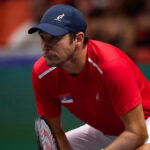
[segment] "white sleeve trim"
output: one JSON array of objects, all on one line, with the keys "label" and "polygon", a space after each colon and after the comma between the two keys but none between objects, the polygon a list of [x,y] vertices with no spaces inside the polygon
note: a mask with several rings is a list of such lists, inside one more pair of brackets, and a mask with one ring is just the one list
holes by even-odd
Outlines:
[{"label": "white sleeve trim", "polygon": [[103,72],[95,62],[92,62],[94,61],[90,58],[88,58],[88,60],[93,66],[97,68],[97,70],[101,73],[99,74],[103,74]]},{"label": "white sleeve trim", "polygon": [[42,78],[50,72],[54,70],[55,69],[57,68],[55,67],[50,68],[48,69],[38,76],[39,80],[40,79]]}]

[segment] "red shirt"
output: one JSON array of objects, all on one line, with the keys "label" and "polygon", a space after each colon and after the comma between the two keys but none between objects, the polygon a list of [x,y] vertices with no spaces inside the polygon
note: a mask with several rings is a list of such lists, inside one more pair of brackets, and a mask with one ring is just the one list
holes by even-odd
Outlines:
[{"label": "red shirt", "polygon": [[120,116],[126,113],[141,103],[143,104],[144,113],[146,119],[150,114],[150,85],[148,81],[134,63],[121,51],[115,47],[111,45],[97,41],[91,41],[91,39],[88,43],[87,54],[87,60],[86,64],[80,74],[73,76],[69,75],[64,69],[57,67],[51,67],[47,66],[46,62],[44,57],[42,57],[35,63],[32,74],[32,78],[35,95],[36,102],[37,106],[37,110],[39,114],[47,118],[51,118],[60,115],[61,111],[61,105],[65,106],[69,110],[82,121],[100,130],[105,134],[114,135],[118,135],[124,130],[124,126],[119,117]]}]

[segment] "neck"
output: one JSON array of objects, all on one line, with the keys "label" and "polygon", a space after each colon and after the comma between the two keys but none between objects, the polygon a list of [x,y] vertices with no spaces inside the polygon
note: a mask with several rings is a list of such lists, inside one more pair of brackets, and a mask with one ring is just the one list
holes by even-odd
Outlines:
[{"label": "neck", "polygon": [[81,72],[85,65],[87,56],[87,46],[83,47],[85,48],[81,48],[75,49],[75,50],[73,54],[66,63],[61,66],[62,68],[66,70],[69,74],[75,74],[73,75],[78,74]]}]

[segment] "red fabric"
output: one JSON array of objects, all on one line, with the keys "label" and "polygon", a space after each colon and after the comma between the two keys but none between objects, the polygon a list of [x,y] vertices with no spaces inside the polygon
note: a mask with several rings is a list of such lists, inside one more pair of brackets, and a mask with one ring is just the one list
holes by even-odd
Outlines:
[{"label": "red fabric", "polygon": [[[35,63],[32,76],[33,84],[37,106],[37,110],[39,114],[49,118],[60,115],[61,111],[61,105],[63,105],[71,111],[75,115],[84,122],[89,124],[94,127],[100,130],[106,134],[113,135],[118,135],[124,130],[124,126],[119,117],[121,115],[122,115],[135,107],[140,103],[142,103],[144,108],[145,118],[150,116],[150,84],[133,62],[120,50],[108,44],[96,41],[89,41],[88,46],[88,55],[86,64],[84,68],[81,73],[75,76],[69,75],[66,71],[61,68],[51,68],[47,66],[44,58],[42,57]],[[67,103],[63,103],[62,99],[63,100],[67,99],[71,102]]]}]

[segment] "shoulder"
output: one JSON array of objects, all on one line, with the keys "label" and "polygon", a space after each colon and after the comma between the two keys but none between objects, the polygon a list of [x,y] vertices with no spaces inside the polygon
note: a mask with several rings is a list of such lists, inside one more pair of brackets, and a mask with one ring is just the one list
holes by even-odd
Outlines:
[{"label": "shoulder", "polygon": [[46,62],[45,58],[43,56],[41,57],[35,62],[33,67],[32,74],[36,74],[36,75],[40,80],[42,78],[57,68],[55,67],[49,67]]},{"label": "shoulder", "polygon": [[126,57],[124,53],[118,48],[110,44],[106,43],[100,41],[90,40],[88,44],[89,51],[90,53],[94,53],[98,56],[100,57],[100,55],[103,59],[107,60],[111,60],[122,57]]},{"label": "shoulder", "polygon": [[115,89],[121,89],[128,88],[128,85],[135,85],[132,87],[135,87],[137,83],[137,79],[136,74],[137,73],[139,72],[135,72],[133,67],[131,63],[130,62],[125,60],[126,59],[118,59],[114,60],[110,62],[106,65],[105,66],[103,69],[103,74],[104,80],[103,80],[105,84],[106,85],[110,88],[112,85],[114,88]]},{"label": "shoulder", "polygon": [[129,60],[128,56],[124,53],[118,48],[110,44],[105,43],[100,41],[90,40],[88,43],[88,57],[89,57],[99,65],[103,68],[104,67],[111,63],[112,61],[117,60],[127,60],[127,61]]},{"label": "shoulder", "polygon": [[105,66],[104,70],[106,74],[110,75],[111,76],[113,74],[115,74],[115,76],[121,75],[121,74],[125,76],[128,75],[126,73],[130,71],[130,73],[133,72],[133,68],[130,62],[124,59],[116,59],[110,62],[106,65]]}]

